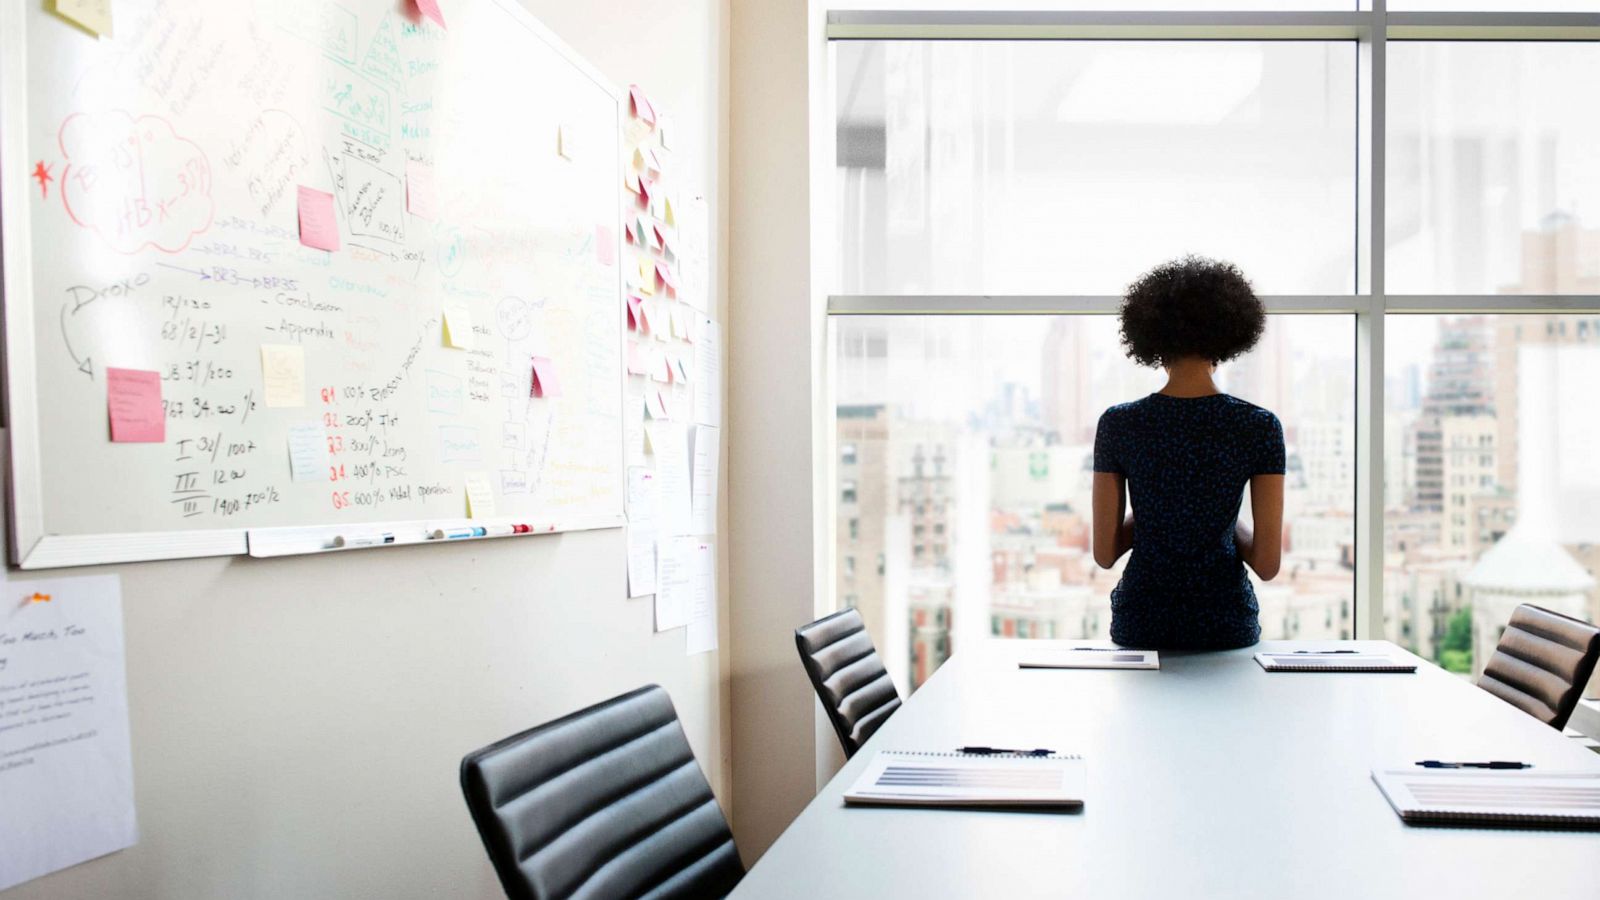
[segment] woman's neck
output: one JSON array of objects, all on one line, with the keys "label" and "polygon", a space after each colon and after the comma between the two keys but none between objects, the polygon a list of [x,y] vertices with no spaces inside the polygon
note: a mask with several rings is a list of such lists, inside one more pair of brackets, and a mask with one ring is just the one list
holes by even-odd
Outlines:
[{"label": "woman's neck", "polygon": [[1220,393],[1212,377],[1215,367],[1210,361],[1196,358],[1179,359],[1167,367],[1168,381],[1159,393],[1170,396],[1182,398],[1208,396]]}]

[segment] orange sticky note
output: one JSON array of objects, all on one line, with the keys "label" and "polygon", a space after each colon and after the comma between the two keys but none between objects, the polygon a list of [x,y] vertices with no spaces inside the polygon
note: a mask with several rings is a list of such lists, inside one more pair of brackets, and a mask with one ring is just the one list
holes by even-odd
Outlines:
[{"label": "orange sticky note", "polygon": [[108,407],[112,442],[145,442],[162,443],[165,439],[165,414],[162,402],[160,374],[155,371],[125,369],[106,367]]},{"label": "orange sticky note", "polygon": [[625,174],[625,187],[631,192],[635,194],[640,194],[642,190],[640,179],[637,173],[630,170]]},{"label": "orange sticky note", "polygon": [[605,225],[597,225],[595,230],[596,252],[597,260],[602,266],[611,267],[615,265],[617,240],[613,229]]},{"label": "orange sticky note", "polygon": [[446,29],[447,27],[440,9],[437,0],[415,0],[416,7],[421,15],[425,18],[432,21],[442,29]]},{"label": "orange sticky note", "polygon": [[562,392],[553,361],[549,358],[534,356],[532,360],[532,396],[549,398],[561,396]]},{"label": "orange sticky note", "polygon": [[300,242],[306,246],[333,252],[341,247],[334,205],[332,194],[303,186],[298,186],[298,205]]},{"label": "orange sticky note", "polygon": [[436,193],[433,170],[431,166],[416,161],[408,160],[406,166],[406,199],[408,211],[419,217],[430,220],[435,219]]},{"label": "orange sticky note", "polygon": [[652,105],[640,87],[636,84],[629,87],[630,98],[633,116],[653,125],[656,121],[656,114]]}]

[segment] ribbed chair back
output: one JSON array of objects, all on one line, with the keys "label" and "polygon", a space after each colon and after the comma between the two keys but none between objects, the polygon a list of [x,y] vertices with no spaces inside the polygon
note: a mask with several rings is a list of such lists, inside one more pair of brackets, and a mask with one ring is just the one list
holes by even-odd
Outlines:
[{"label": "ribbed chair back", "polygon": [[857,610],[850,608],[818,620],[796,630],[795,638],[801,660],[841,741],[846,756],[852,756],[901,704],[899,695],[879,656]]},{"label": "ribbed chair back", "polygon": [[1600,627],[1534,606],[1525,604],[1516,608],[1478,683],[1480,687],[1558,730],[1564,729],[1600,657]]},{"label": "ribbed chair back", "polygon": [[566,900],[570,898],[684,898],[723,897],[745,874],[727,822],[690,747],[666,691],[653,684],[513,736],[465,756],[459,774],[469,810],[508,897],[518,900]]}]

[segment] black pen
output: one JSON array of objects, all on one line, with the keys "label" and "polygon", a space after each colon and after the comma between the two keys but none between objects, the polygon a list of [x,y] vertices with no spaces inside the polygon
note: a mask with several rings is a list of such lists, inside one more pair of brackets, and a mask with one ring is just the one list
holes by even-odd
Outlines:
[{"label": "black pen", "polygon": [[1050,756],[1054,751],[1042,748],[1029,750],[991,747],[985,746],[965,746],[957,748],[956,752],[963,754],[980,755],[1003,755],[1007,754],[1021,756]]},{"label": "black pen", "polygon": [[1454,769],[1467,768],[1504,770],[1505,769],[1520,769],[1531,768],[1532,764],[1516,761],[1452,762],[1433,760],[1422,760],[1415,764],[1419,766],[1435,769]]}]

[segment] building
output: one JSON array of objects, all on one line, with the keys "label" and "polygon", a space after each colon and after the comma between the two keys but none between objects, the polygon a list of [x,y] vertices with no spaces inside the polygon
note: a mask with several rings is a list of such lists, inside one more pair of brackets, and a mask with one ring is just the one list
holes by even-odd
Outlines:
[{"label": "building", "polygon": [[1440,422],[1440,482],[1443,494],[1440,535],[1442,548],[1449,553],[1472,554],[1479,541],[1478,523],[1474,520],[1474,502],[1479,496],[1493,495],[1496,489],[1496,439],[1498,431],[1496,416],[1484,413],[1445,416]]}]

